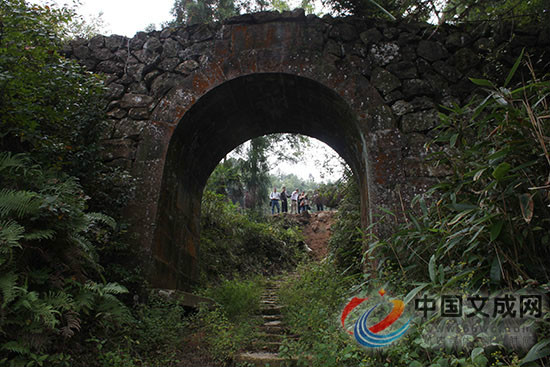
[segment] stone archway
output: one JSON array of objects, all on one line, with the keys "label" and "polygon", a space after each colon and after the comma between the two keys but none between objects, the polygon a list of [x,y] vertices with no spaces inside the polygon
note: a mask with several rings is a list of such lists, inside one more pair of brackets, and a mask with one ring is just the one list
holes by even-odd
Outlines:
[{"label": "stone archway", "polygon": [[186,112],[173,133],[167,151],[161,188],[156,229],[153,245],[154,271],[153,282],[183,287],[195,278],[198,260],[199,226],[201,198],[206,181],[219,161],[238,145],[252,138],[271,133],[298,133],[317,138],[332,147],[349,165],[362,185],[361,196],[367,212],[369,207],[369,191],[365,158],[368,154],[360,138],[365,132],[358,122],[354,112],[340,95],[323,85],[308,78],[282,73],[257,73],[239,77],[221,84],[204,95]]},{"label": "stone archway", "polygon": [[[400,213],[414,195],[434,183],[440,174],[424,164],[426,152],[423,146],[438,123],[439,105],[464,104],[476,89],[469,77],[504,78],[523,47],[527,46],[537,69],[546,70],[549,63],[546,50],[550,42],[549,32],[497,33],[486,31],[470,34],[461,28],[368,19],[306,16],[301,9],[292,12],[248,14],[227,20],[221,24],[168,28],[160,32],[139,33],[131,39],[119,36],[98,36],[88,40],[76,40],[63,51],[93,71],[105,74],[109,92],[109,127],[104,133],[105,161],[128,168],[137,180],[135,199],[128,203],[127,213],[139,238],[137,242],[154,284],[163,287],[184,287],[193,279],[198,233],[196,217],[199,213],[202,185],[222,154],[248,138],[275,131],[300,132],[319,138],[335,148],[356,172],[362,191],[362,221],[371,224],[379,206]],[[235,132],[229,140],[209,139],[209,131]],[[259,115],[267,124],[252,124]],[[337,120],[337,129],[331,129],[330,119]],[[230,121],[232,125],[226,127],[222,121]]]}]

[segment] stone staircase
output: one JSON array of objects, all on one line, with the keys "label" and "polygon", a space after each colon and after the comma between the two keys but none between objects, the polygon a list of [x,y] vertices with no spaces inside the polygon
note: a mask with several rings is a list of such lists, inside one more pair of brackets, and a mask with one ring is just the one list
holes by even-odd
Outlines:
[{"label": "stone staircase", "polygon": [[279,347],[285,337],[296,337],[289,335],[283,321],[283,317],[281,312],[282,307],[278,302],[277,292],[280,287],[280,281],[276,280],[271,280],[266,287],[262,296],[260,312],[263,320],[257,339],[250,350],[245,351],[236,357],[235,362],[249,366],[290,367],[297,365],[297,360],[293,359],[286,359],[278,356]]}]

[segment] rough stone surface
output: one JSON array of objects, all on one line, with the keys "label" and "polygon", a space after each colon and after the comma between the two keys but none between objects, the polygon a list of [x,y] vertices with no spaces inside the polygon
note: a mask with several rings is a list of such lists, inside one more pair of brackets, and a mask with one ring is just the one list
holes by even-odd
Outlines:
[{"label": "rough stone surface", "polygon": [[[423,159],[426,153],[423,145],[438,122],[438,105],[465,104],[478,89],[468,78],[491,76],[502,83],[522,47],[526,47],[536,70],[548,70],[550,31],[525,31],[515,34],[497,31],[469,32],[466,28],[442,26],[435,29],[432,25],[347,18],[305,16],[303,9],[284,13],[266,12],[237,16],[219,24],[170,28],[149,33],[139,32],[131,39],[120,36],[98,36],[87,41],[77,40],[63,48],[64,53],[77,60],[91,71],[105,74],[107,87],[109,127],[105,132],[105,160],[111,164],[130,168],[138,183],[135,197],[128,205],[127,211],[139,236],[139,245],[150,271],[150,278],[154,286],[187,288],[197,276],[200,204],[203,186],[218,161],[242,141],[274,131],[302,133],[316,137],[333,147],[348,163],[359,179],[361,192],[361,215],[364,226],[373,221],[380,206],[399,213],[401,209],[396,192],[400,192],[406,202],[433,183],[446,172],[430,169]],[[482,58],[493,60],[489,65],[481,63]]]},{"label": "rough stone surface", "polygon": [[402,82],[395,76],[391,73],[386,70],[381,68],[378,68],[373,71],[371,78],[371,81],[374,87],[375,87],[379,90],[384,94],[386,94],[400,87]]},{"label": "rough stone surface", "polygon": [[437,110],[430,110],[428,111],[423,111],[407,114],[403,116],[402,121],[402,131],[406,133],[411,132],[417,132],[426,131],[431,129],[437,125],[439,121],[438,114]]},{"label": "rough stone surface", "polygon": [[417,51],[418,55],[431,62],[439,60],[444,58],[448,56],[447,50],[441,44],[437,42],[425,40],[420,40]]}]

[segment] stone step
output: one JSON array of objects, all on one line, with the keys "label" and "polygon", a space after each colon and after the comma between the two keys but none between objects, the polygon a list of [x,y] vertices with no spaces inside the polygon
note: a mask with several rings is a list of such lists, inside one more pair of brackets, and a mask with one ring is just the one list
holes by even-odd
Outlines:
[{"label": "stone step", "polygon": [[236,357],[235,361],[239,363],[247,363],[253,366],[261,366],[278,367],[282,367],[297,366],[297,360],[290,360],[278,357],[278,355],[274,353],[264,352],[246,352],[240,354]]},{"label": "stone step", "polygon": [[276,315],[263,315],[262,317],[264,321],[264,322],[281,321],[282,321],[283,318],[282,315],[278,314]]},{"label": "stone step", "polygon": [[287,333],[288,331],[285,327],[281,326],[270,326],[262,325],[261,327],[260,325],[260,330],[266,333],[271,334],[278,334],[283,335]]},{"label": "stone step", "polygon": [[279,341],[274,341],[270,342],[264,341],[258,341],[253,343],[253,347],[252,351],[258,351],[276,353],[278,352],[280,347],[283,344]]},{"label": "stone step", "polygon": [[270,307],[263,307],[260,309],[260,313],[263,315],[280,315],[283,308],[282,306],[274,306]]},{"label": "stone step", "polygon": [[273,320],[271,321],[265,321],[263,325],[264,326],[284,326],[283,322],[280,320]]},{"label": "stone step", "polygon": [[277,342],[281,343],[284,338],[285,337],[281,334],[274,334],[263,332],[264,333],[259,333],[258,336],[257,342],[260,341],[267,342]]}]

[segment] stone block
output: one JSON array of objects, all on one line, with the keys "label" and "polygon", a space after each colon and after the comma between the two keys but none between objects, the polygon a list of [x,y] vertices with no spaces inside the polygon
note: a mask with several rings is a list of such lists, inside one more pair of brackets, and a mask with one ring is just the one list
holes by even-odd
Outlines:
[{"label": "stone block", "polygon": [[457,49],[462,48],[468,45],[472,42],[472,37],[466,33],[460,32],[455,32],[450,34],[447,38],[445,42],[445,46],[449,49],[453,50],[453,51]]},{"label": "stone block", "polygon": [[138,108],[131,108],[128,112],[128,116],[133,119],[138,120],[144,120],[149,118],[150,114],[149,108],[144,107],[140,107]]},{"label": "stone block", "polygon": [[402,82],[396,76],[384,69],[380,68],[376,68],[373,72],[371,77],[371,81],[372,85],[384,94],[387,94],[400,87]]},{"label": "stone block", "polygon": [[113,138],[137,140],[142,133],[144,129],[148,122],[134,120],[133,118],[124,118],[116,126],[113,134]]},{"label": "stone block", "polygon": [[384,66],[388,64],[393,61],[399,61],[400,57],[399,47],[396,43],[389,42],[385,43],[376,44],[372,45],[369,51],[369,55],[372,57],[374,65]]},{"label": "stone block", "polygon": [[330,37],[337,40],[341,40],[345,42],[350,42],[358,38],[355,28],[353,25],[346,23],[339,23],[332,28],[329,34],[329,38]]},{"label": "stone block", "polygon": [[431,62],[439,60],[448,57],[448,52],[443,45],[438,42],[425,40],[420,40],[417,50],[417,55]]},{"label": "stone block", "polygon": [[169,38],[164,41],[163,48],[163,50],[161,56],[164,59],[177,57],[178,53],[181,49],[181,45],[175,40]]},{"label": "stone block", "polygon": [[365,45],[369,45],[379,43],[383,38],[383,36],[381,32],[376,28],[371,28],[359,34],[360,38]]},{"label": "stone block", "polygon": [[108,74],[115,74],[122,75],[124,65],[116,62],[114,61],[106,60],[108,61],[103,61],[99,63],[96,67],[96,71]]},{"label": "stone block", "polygon": [[179,63],[180,59],[175,57],[173,58],[168,58],[163,60],[158,64],[158,68],[161,70],[166,71],[173,71],[175,68]]},{"label": "stone block", "polygon": [[135,142],[129,139],[112,139],[101,142],[104,149],[101,154],[101,159],[105,161],[111,161],[122,158],[132,160],[135,156]]},{"label": "stone block", "polygon": [[480,59],[478,55],[469,48],[462,48],[455,53],[450,59],[451,63],[455,66],[458,71],[464,72],[476,67],[480,63]]},{"label": "stone block", "polygon": [[448,64],[447,62],[443,61],[437,61],[432,65],[435,71],[437,72],[444,77],[449,81],[453,82],[457,82],[462,76],[462,74],[454,67]]},{"label": "stone block", "polygon": [[116,83],[110,83],[107,90],[106,97],[110,100],[119,99],[123,95],[125,91],[125,87],[123,85]]},{"label": "stone block", "polygon": [[141,50],[147,39],[147,34],[144,32],[138,32],[129,42],[129,48],[134,51]]},{"label": "stone block", "polygon": [[88,58],[90,55],[90,50],[87,46],[83,45],[81,45],[76,47],[75,47],[73,51],[74,55],[79,59],[83,60]]},{"label": "stone block", "polygon": [[143,46],[143,50],[148,51],[151,53],[158,53],[162,52],[163,46],[159,39],[154,37],[149,37],[146,41]]},{"label": "stone block", "polygon": [[403,100],[398,100],[391,107],[395,115],[400,116],[402,116],[406,114],[414,111],[414,108],[412,104]]},{"label": "stone block", "polygon": [[98,35],[91,38],[88,43],[88,47],[93,50],[95,51],[96,50],[104,47],[105,45],[105,37],[101,35]]},{"label": "stone block", "polygon": [[386,69],[390,72],[397,77],[401,79],[408,79],[417,78],[418,74],[416,66],[413,62],[409,61],[401,61],[399,62],[395,62],[388,65]]},{"label": "stone block", "polygon": [[115,51],[120,48],[121,48],[125,45],[128,40],[126,37],[118,35],[112,35],[110,36],[105,38],[105,47],[114,52]]},{"label": "stone block", "polygon": [[112,108],[108,113],[107,111],[107,116],[118,119],[121,119],[125,117],[128,113],[129,112],[125,110],[117,107],[114,108]]},{"label": "stone block", "polygon": [[96,49],[92,49],[92,57],[96,58],[94,59],[105,61],[103,60],[108,60],[114,57],[114,55],[109,49],[105,48],[100,48]]},{"label": "stone block", "polygon": [[415,96],[428,95],[433,95],[434,91],[430,83],[425,80],[421,79],[410,79],[404,81],[402,90],[407,99]]},{"label": "stone block", "polygon": [[407,114],[403,116],[401,121],[402,127],[401,129],[404,133],[426,131],[431,129],[438,125],[439,121],[439,118],[437,110],[428,110],[412,113]]},{"label": "stone block", "polygon": [[134,94],[128,93],[123,96],[120,102],[120,107],[125,108],[143,107],[147,107],[153,102],[153,98],[151,96],[140,94]]}]

